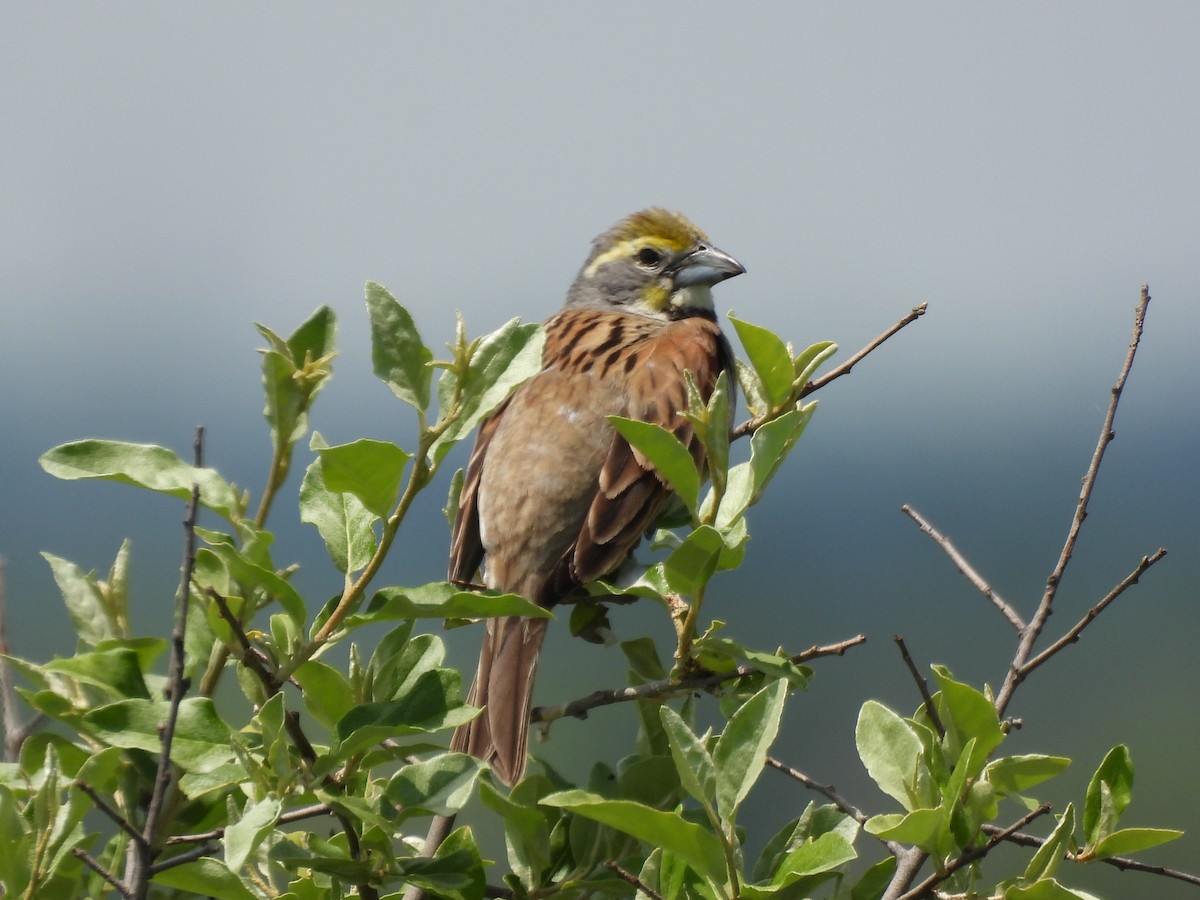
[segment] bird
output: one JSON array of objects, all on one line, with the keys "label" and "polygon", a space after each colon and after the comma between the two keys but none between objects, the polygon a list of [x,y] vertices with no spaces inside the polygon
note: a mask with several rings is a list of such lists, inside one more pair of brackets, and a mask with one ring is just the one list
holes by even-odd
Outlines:
[{"label": "bird", "polygon": [[[483,585],[494,591],[515,594],[549,609],[583,585],[613,573],[625,562],[672,498],[672,487],[606,418],[615,415],[654,423],[675,434],[702,468],[705,453],[688,419],[688,375],[707,403],[723,371],[734,386],[734,354],[717,321],[711,287],[746,271],[742,263],[711,244],[706,234],[681,214],[656,206],[630,215],[597,237],[559,312],[546,321],[541,370],[525,381],[481,423],[465,472],[450,546],[449,579],[469,584],[483,566]],[[466,701],[483,712],[456,730],[450,748],[488,762],[495,777],[510,787],[525,775],[533,684],[547,618],[502,616],[487,619],[477,672]]]}]

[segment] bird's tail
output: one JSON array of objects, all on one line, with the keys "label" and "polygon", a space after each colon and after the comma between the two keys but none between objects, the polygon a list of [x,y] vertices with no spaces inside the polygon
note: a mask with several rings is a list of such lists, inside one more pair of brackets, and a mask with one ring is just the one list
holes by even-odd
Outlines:
[{"label": "bird's tail", "polygon": [[539,654],[546,631],[548,619],[516,617],[488,618],[476,676],[468,696],[467,703],[484,708],[481,714],[456,730],[451,743],[451,750],[468,753],[490,764],[496,777],[509,786],[520,780],[525,773],[532,692]]}]

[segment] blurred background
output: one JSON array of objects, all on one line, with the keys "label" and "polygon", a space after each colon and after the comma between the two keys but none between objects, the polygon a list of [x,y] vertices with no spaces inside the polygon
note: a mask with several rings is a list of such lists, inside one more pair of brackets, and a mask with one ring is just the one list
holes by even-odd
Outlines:
[{"label": "blurred background", "polygon": [[[852,734],[858,706],[872,696],[907,714],[920,702],[890,637],[902,632],[919,663],[944,662],[962,681],[999,686],[1014,648],[1014,632],[902,513],[908,502],[948,534],[1008,601],[1030,614],[1058,553],[1127,343],[1140,282],[1155,298],[1088,519],[1047,634],[1056,637],[1160,545],[1171,554],[1019,692],[1009,711],[1025,720],[1011,751],[1068,754],[1077,762],[1038,798],[1080,804],[1090,774],[1112,744],[1128,743],[1138,772],[1127,824],[1189,828],[1185,839],[1144,855],[1147,861],[1198,869],[1200,830],[1194,779],[1199,765],[1200,397],[1200,115],[1200,6],[1183,0],[1138,7],[1126,4],[602,4],[410,5],[6,4],[0,12],[0,511],[13,653],[38,660],[73,652],[72,630],[40,550],[105,573],[123,537],[133,537],[135,609],[142,632],[167,634],[181,549],[181,505],[118,485],[54,481],[35,462],[47,448],[85,435],[164,444],[188,456],[195,424],[207,425],[207,462],[257,497],[270,455],[259,388],[256,320],[286,334],[324,303],[339,313],[340,355],[312,422],[332,444],[369,436],[412,444],[413,418],[371,374],[363,282],[382,281],[408,306],[431,347],[451,340],[456,308],[477,335],[516,315],[540,321],[556,309],[595,235],[629,212],[655,203],[684,211],[749,270],[717,290],[717,307],[771,327],[799,346],[831,338],[844,358],[923,300],[930,312],[820,396],[820,408],[771,494],[754,513],[746,566],[719,579],[705,608],[743,642],[796,650],[866,632],[870,641],[844,658],[817,661],[814,684],[790,706],[776,755],[872,811],[890,810],[857,763]],[[623,681],[620,653],[570,640],[564,624],[552,630],[536,700],[551,704]],[[444,478],[425,497],[378,584],[416,584],[445,576]],[[582,779],[602,739],[611,762],[628,746],[634,718],[619,706],[558,725],[538,753]],[[275,509],[276,561],[302,563],[298,579],[315,606],[340,586],[315,530],[298,523],[295,473]],[[747,815],[754,847],[815,797],[771,771]],[[1060,875],[1110,897],[1197,895],[1164,879],[1097,866]],[[670,635],[659,610],[617,610],[619,633]],[[451,661],[473,670],[478,631],[448,633]]]}]

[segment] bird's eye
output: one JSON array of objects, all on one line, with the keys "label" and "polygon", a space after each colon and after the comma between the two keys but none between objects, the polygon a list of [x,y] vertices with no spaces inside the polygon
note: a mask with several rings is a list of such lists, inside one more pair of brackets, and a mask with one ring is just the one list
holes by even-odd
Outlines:
[{"label": "bird's eye", "polygon": [[636,257],[638,264],[644,267],[651,268],[656,266],[662,261],[662,254],[658,251],[650,247],[645,247],[638,252]]}]

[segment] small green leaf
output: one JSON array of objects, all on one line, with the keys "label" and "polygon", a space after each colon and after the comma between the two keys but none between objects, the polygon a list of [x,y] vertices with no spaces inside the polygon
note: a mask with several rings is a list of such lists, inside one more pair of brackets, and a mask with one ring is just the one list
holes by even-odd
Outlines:
[{"label": "small green leaf", "polygon": [[438,464],[453,446],[468,434],[521,383],[541,368],[544,335],[541,326],[535,323],[521,324],[519,319],[512,319],[490,334],[478,340],[473,350],[465,377],[452,370],[444,371],[438,384],[439,410],[442,417],[449,415],[458,393],[458,414],[432,444],[430,456]]},{"label": "small green leaf", "polygon": [[730,718],[716,745],[713,756],[717,774],[717,792],[718,808],[722,821],[728,824],[733,822],[739,807],[754,785],[766,764],[767,753],[778,732],[788,686],[784,679],[773,681],[745,702]]},{"label": "small green leaf", "polygon": [[670,746],[671,754],[681,785],[703,807],[710,818],[716,817],[717,789],[717,774],[713,759],[703,741],[696,736],[675,710],[664,704],[660,709],[660,717]]},{"label": "small green leaf", "polygon": [[250,857],[268,835],[272,832],[282,810],[282,805],[277,798],[269,796],[256,803],[248,803],[241,816],[226,827],[223,839],[226,863],[231,872],[238,872],[245,866]]},{"label": "small green leaf", "polygon": [[939,836],[949,828],[949,817],[945,810],[938,808],[920,808],[904,814],[891,814],[872,816],[863,826],[868,833],[885,840],[892,840],[920,847],[928,852],[935,851]]},{"label": "small green leaf", "polygon": [[537,618],[553,618],[553,613],[514,594],[495,594],[464,591],[446,582],[436,582],[413,588],[391,587],[382,589],[373,596],[366,610],[347,620],[347,628],[370,622],[398,619],[443,619],[482,618],[500,616],[521,616]]},{"label": "small green leaf", "polygon": [[1065,771],[1071,762],[1069,758],[1037,754],[1002,757],[991,761],[984,769],[983,777],[1001,794],[1020,794],[1029,788],[1034,786]]},{"label": "small green leaf", "polygon": [[482,804],[503,818],[510,867],[526,886],[534,883],[537,876],[550,865],[550,825],[547,814],[537,807],[521,802],[523,794],[514,791],[507,797],[494,787],[487,777],[479,779],[479,793]]},{"label": "small green leaf", "polygon": [[797,355],[794,361],[794,384],[802,386],[810,380],[818,367],[838,350],[837,344],[829,341],[823,341],[810,346]]},{"label": "small green leaf", "polygon": [[136,698],[148,699],[150,695],[145,684],[138,654],[133,649],[116,648],[103,651],[80,653],[68,658],[53,660],[43,666],[44,671],[68,675],[79,681],[102,688],[115,699]]},{"label": "small green leaf", "polygon": [[[378,517],[369,511],[359,499],[351,494],[332,491],[326,485],[323,472],[323,461],[319,458],[309,466],[300,488],[300,521],[316,526],[334,563],[342,573],[356,572],[366,566],[374,553],[376,544],[374,530]],[[321,449],[324,445],[314,433],[314,449]]]},{"label": "small green leaf", "polygon": [[1129,828],[1115,831],[1099,842],[1090,854],[1093,859],[1104,859],[1116,856],[1122,856],[1141,851],[1182,837],[1185,832],[1172,829],[1146,828]]},{"label": "small green leaf", "polygon": [[670,485],[684,503],[691,514],[695,517],[699,497],[700,475],[691,452],[673,433],[654,423],[616,416],[607,416],[608,420],[633,448],[650,462],[657,471]]},{"label": "small green leaf", "polygon": [[856,858],[857,855],[851,843],[843,834],[836,832],[827,832],[810,841],[806,841],[795,848],[783,859],[771,880],[772,887],[784,887],[793,883],[801,878],[832,871]]},{"label": "small green leaf", "polygon": [[160,446],[94,439],[87,439],[61,445],[46,452],[39,459],[42,468],[51,475],[65,480],[100,479],[133,485],[186,500],[191,498],[193,484],[199,484],[202,505],[232,520],[239,515],[239,503],[234,489],[212,468],[197,468],[184,462],[172,451]]},{"label": "small green leaf", "polygon": [[103,640],[118,636],[109,618],[101,592],[94,579],[74,564],[62,558],[43,552],[42,556],[49,563],[53,575],[63,597],[74,628],[79,638],[86,644],[94,646]]},{"label": "small green leaf", "polygon": [[[1083,833],[1086,846],[1093,847],[1105,838],[1115,827],[1118,820],[1130,803],[1134,772],[1128,748],[1123,745],[1116,745],[1106,756],[1092,777],[1086,795],[1083,816]],[[1105,807],[1105,790],[1111,799],[1111,814]]]},{"label": "small green leaf", "polygon": [[423,414],[428,405],[432,370],[429,364],[432,360],[432,354],[422,341],[409,312],[382,286],[369,281],[366,286],[366,301],[371,324],[372,358],[375,373],[392,391],[396,396]]},{"label": "small green leaf", "polygon": [[[230,728],[220,718],[212,701],[207,698],[184,698],[180,704],[171,753],[171,760],[188,772],[206,772],[232,759]],[[95,709],[82,716],[85,730],[114,746],[158,753],[161,749],[160,726],[167,718],[168,704],[164,701],[131,699],[116,702]]]},{"label": "small green leaf", "polygon": [[662,569],[668,589],[688,597],[694,597],[702,591],[712,576],[724,546],[723,540],[719,532],[710,526],[705,525],[697,528],[676,548],[662,565]]},{"label": "small green leaf", "polygon": [[861,707],[856,728],[856,744],[861,759],[870,775],[883,792],[897,800],[905,809],[912,810],[917,806],[916,784],[918,767],[924,766],[921,760],[923,748],[919,737],[910,724],[891,710],[874,700],[869,700]]},{"label": "small green leaf", "polygon": [[341,741],[334,758],[343,759],[384,739],[428,734],[460,725],[474,717],[477,711],[462,704],[461,697],[461,680],[457,672],[445,669],[425,671],[413,681],[411,688],[398,699],[367,703],[352,708],[338,721],[336,732]]},{"label": "small green leaf", "polygon": [[1028,884],[1038,883],[1051,877],[1066,855],[1074,849],[1075,815],[1073,805],[1068,803],[1049,837],[1035,853],[1022,876],[1022,882]]},{"label": "small green leaf", "polygon": [[309,660],[296,669],[292,676],[301,688],[304,702],[311,715],[326,728],[332,729],[336,723],[354,704],[354,696],[349,682],[343,674],[333,667],[319,660]]},{"label": "small green leaf", "polygon": [[789,411],[757,429],[751,437],[751,460],[730,468],[725,496],[721,503],[716,521],[718,527],[727,527],[748,508],[760,499],[766,487],[803,433],[817,406],[816,401]]},{"label": "small green leaf", "polygon": [[412,456],[398,446],[389,442],[362,439],[351,443],[318,449],[327,490],[337,493],[350,493],[360,500],[367,509],[381,518],[389,516],[398,499],[405,466]]},{"label": "small green leaf", "polygon": [[974,751],[969,762],[968,775],[974,777],[980,772],[992,750],[1003,741],[1003,733],[994,706],[983,694],[970,686],[954,680],[945,666],[933,665],[932,669],[941,691],[941,706],[942,719],[948,730],[948,750],[955,755],[971,740],[975,740]]},{"label": "small green leaf", "polygon": [[153,884],[175,889],[197,897],[208,897],[217,900],[257,900],[257,896],[244,886],[240,878],[223,863],[210,857],[204,857],[199,860],[171,868],[153,875]]},{"label": "small green leaf", "polygon": [[445,753],[430,759],[403,766],[390,780],[384,795],[404,813],[425,813],[435,815],[454,815],[465,805],[472,795],[476,781],[485,764],[463,753]]},{"label": "small green leaf", "polygon": [[777,407],[786,402],[791,395],[793,376],[793,360],[784,342],[768,329],[739,319],[731,315],[729,319],[733,324],[749,360],[761,380],[765,395],[772,407]]},{"label": "small green leaf", "polygon": [[662,811],[631,801],[606,799],[583,790],[566,790],[547,796],[540,801],[543,805],[568,809],[575,813],[595,820],[628,834],[654,847],[660,847],[682,858],[704,877],[721,885],[726,879],[724,856],[720,842],[712,833],[676,814]]},{"label": "small green leaf", "polygon": [[1078,890],[1070,889],[1062,885],[1053,879],[1047,878],[1025,887],[1015,886],[1008,889],[1004,896],[1006,900],[1099,900],[1095,895]]}]

